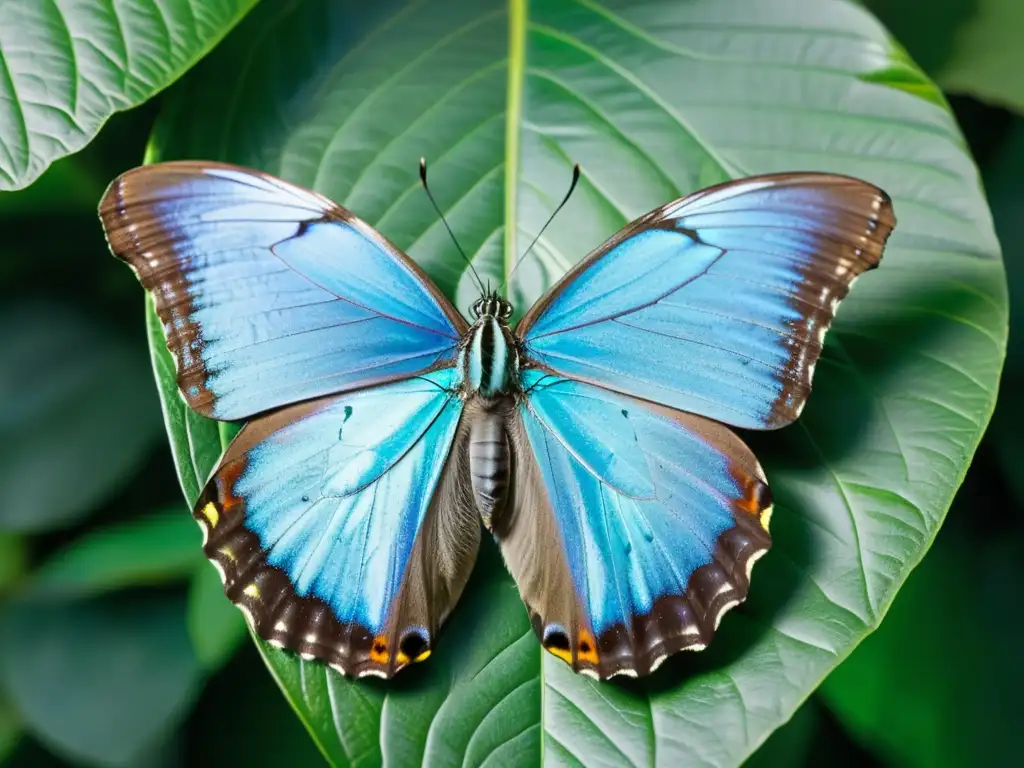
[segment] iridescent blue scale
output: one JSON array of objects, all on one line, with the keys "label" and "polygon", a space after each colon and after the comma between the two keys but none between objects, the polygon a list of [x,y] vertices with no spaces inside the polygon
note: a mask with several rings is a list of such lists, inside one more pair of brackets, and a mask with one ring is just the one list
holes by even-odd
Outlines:
[{"label": "iridescent blue scale", "polygon": [[474,565],[482,520],[500,544],[542,645],[577,671],[598,677],[649,674],[672,652],[705,647],[725,612],[747,596],[752,565],[770,546],[771,497],[761,465],[728,426],[771,430],[794,421],[806,401],[825,332],[856,276],[877,265],[895,221],[886,194],[862,181],[826,174],[779,174],[729,182],[670,203],[636,220],[579,263],[510,329],[511,306],[493,292],[479,299],[469,324],[411,260],[353,214],[318,195],[262,173],[217,163],[168,163],[132,170],[112,183],[99,209],[112,250],[135,270],[161,317],[185,402],[205,416],[249,422],[229,446],[193,509],[205,537],[203,549],[224,577],[225,591],[265,640],[350,674],[387,676],[427,658]]}]

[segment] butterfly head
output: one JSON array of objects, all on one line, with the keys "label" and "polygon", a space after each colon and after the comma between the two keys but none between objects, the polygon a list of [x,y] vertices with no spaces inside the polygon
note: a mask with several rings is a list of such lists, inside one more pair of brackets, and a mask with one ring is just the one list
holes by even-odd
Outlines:
[{"label": "butterfly head", "polygon": [[489,316],[506,323],[513,313],[513,308],[512,304],[503,298],[492,292],[480,298],[472,305],[471,310],[474,321],[485,316]]}]

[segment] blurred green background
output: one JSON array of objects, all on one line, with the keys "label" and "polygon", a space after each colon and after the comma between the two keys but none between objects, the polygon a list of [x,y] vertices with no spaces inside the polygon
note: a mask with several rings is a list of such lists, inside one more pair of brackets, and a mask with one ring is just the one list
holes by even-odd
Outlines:
[{"label": "blurred green background", "polygon": [[[200,554],[200,536],[185,507],[165,435],[153,380],[138,283],[107,253],[95,210],[99,195],[116,174],[140,163],[163,97],[159,95],[139,107],[113,116],[83,150],[57,161],[24,191],[0,193],[0,539],[0,761],[9,766],[319,765],[323,761],[249,642],[239,616],[217,597],[216,577]],[[1016,763],[1016,696],[1024,677],[1019,650],[1024,644],[1021,596],[1024,579],[1022,509],[1024,343],[1017,320],[1011,320],[1010,346],[996,415],[931,552],[905,585],[885,621],[750,761],[756,765],[869,765],[948,766]],[[944,90],[981,171],[1003,249],[1013,306],[1024,292],[1024,3],[1013,0],[872,0],[866,4]]]}]

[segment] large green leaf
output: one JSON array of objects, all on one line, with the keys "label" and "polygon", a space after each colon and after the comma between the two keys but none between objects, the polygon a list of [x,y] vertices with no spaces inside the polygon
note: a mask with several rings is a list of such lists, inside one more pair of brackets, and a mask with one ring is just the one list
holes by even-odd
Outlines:
[{"label": "large green leaf", "polygon": [[170,84],[207,53],[257,1],[253,0],[146,0],[142,2],[76,2],[72,0],[8,0],[0,3],[0,190],[26,187],[56,159],[84,147],[113,113],[138,105]]},{"label": "large green leaf", "polygon": [[[152,141],[150,158],[207,157],[257,166],[317,189],[351,208],[404,248],[464,307],[473,290],[463,265],[418,186],[416,164],[422,154],[432,161],[432,186],[456,233],[482,273],[500,282],[562,194],[575,160],[584,167],[578,192],[512,282],[511,295],[522,309],[584,253],[639,213],[708,183],[758,172],[815,168],[853,174],[876,182],[892,193],[900,223],[881,269],[861,279],[828,340],[811,401],[798,425],[778,433],[749,436],[776,492],[775,550],[758,566],[750,601],[729,616],[709,651],[677,657],[650,679],[631,685],[589,682],[540,650],[495,548],[485,546],[473,581],[429,661],[386,684],[350,680],[264,647],[269,666],[327,758],[334,764],[531,764],[542,758],[565,764],[736,764],[753,751],[881,620],[901,584],[930,546],[991,412],[1005,345],[1007,314],[1003,269],[975,167],[938,90],[907,60],[870,16],[851,4],[818,0],[717,0],[630,2],[397,3],[388,8],[310,0],[285,6],[265,4],[174,95]],[[155,359],[175,453],[190,500],[216,447],[213,428],[187,412],[175,391],[169,358],[157,345]]]}]

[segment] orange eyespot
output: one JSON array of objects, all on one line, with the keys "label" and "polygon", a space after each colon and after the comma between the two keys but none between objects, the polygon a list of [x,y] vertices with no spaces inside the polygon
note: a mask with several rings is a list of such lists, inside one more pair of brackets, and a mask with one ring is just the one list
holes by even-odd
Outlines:
[{"label": "orange eyespot", "polygon": [[388,650],[388,645],[386,636],[382,635],[378,635],[374,639],[369,656],[372,662],[383,664],[387,664],[390,660],[390,654]]},{"label": "orange eyespot", "polygon": [[592,664],[597,665],[599,660],[596,643],[592,634],[585,629],[581,629],[578,643],[578,660]]},{"label": "orange eyespot", "polygon": [[772,501],[771,493],[768,486],[755,477],[750,476],[744,481],[743,496],[736,500],[738,508],[742,511],[758,517],[763,528],[767,532],[771,515]]}]

